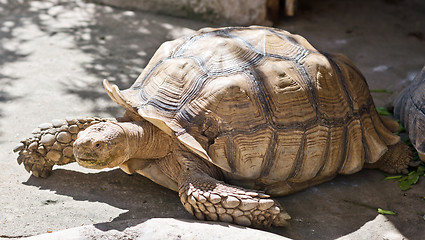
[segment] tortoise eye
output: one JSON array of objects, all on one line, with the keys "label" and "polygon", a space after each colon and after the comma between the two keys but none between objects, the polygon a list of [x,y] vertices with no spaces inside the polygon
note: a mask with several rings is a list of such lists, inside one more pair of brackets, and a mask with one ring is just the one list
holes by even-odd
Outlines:
[{"label": "tortoise eye", "polygon": [[95,148],[99,148],[101,145],[101,143],[96,143],[95,146]]}]

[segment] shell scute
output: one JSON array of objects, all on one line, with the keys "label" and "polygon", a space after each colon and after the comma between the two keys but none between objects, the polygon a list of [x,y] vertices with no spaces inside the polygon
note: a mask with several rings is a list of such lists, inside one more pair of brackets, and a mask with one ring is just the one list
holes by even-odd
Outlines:
[{"label": "shell scute", "polygon": [[324,163],[329,144],[328,143],[329,135],[328,128],[318,125],[304,132],[303,140],[301,144],[302,151],[298,155],[296,160],[296,164],[297,164],[292,177],[289,178],[288,181],[293,182],[302,182],[307,179],[311,179],[315,177]]},{"label": "shell scute", "polygon": [[[270,109],[268,113],[270,116],[273,123],[279,126],[285,126],[294,125],[314,119],[317,116],[312,103],[313,100],[309,91],[308,80],[302,75],[294,62],[288,61],[283,61],[279,59],[270,59],[257,67],[257,71],[260,72],[258,79],[263,79],[263,81],[257,80],[256,83],[259,87],[264,89],[262,94]],[[291,111],[288,109],[297,109],[297,111]]]}]

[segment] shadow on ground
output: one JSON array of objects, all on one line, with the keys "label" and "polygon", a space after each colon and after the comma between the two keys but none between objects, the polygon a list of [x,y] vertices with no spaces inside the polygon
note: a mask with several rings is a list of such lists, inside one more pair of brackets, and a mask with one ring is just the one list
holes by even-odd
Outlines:
[{"label": "shadow on ground", "polygon": [[[79,50],[92,58],[89,62],[84,63],[81,67],[87,74],[95,76],[97,81],[89,82],[84,79],[69,79],[62,81],[64,93],[77,95],[83,100],[90,100],[93,104],[92,113],[97,114],[105,112],[115,114],[119,113],[118,107],[111,107],[105,108],[94,103],[99,99],[109,99],[101,84],[103,79],[107,79],[112,83],[118,85],[122,90],[131,86],[155,52],[163,42],[172,40],[209,24],[182,19],[177,19],[165,16],[159,17],[149,13],[128,11],[74,1],[60,1],[53,6],[40,7],[39,12],[39,18],[34,20],[42,31],[46,32],[52,37],[71,37],[74,42],[73,48]],[[75,18],[81,20],[76,22]],[[68,20],[73,17],[73,21]]]},{"label": "shadow on ground", "polygon": [[[124,220],[151,218],[176,217],[179,218],[191,218],[191,215],[185,211],[184,207],[180,204],[178,194],[165,188],[159,186],[140,175],[128,175],[118,169],[106,172],[92,173],[83,173],[61,169],[57,169],[51,177],[43,179],[32,176],[23,184],[38,187],[42,190],[45,189],[53,191],[60,195],[69,196],[78,201],[100,202],[128,211],[121,214],[117,217],[111,220],[112,223]],[[54,202],[45,204],[56,204]],[[175,216],[176,212],[181,214]],[[101,229],[106,231],[111,229]],[[115,229],[121,231],[125,229]]]},{"label": "shadow on ground", "polygon": [[[3,71],[8,64],[13,64],[14,62],[21,61],[27,57],[31,53],[25,53],[19,49],[19,45],[27,40],[17,38],[16,34],[13,33],[13,29],[22,26],[27,19],[32,17],[25,18],[23,17],[27,12],[29,5],[25,3],[21,4],[11,0],[0,1],[0,68],[2,71],[0,71],[0,104],[5,104],[19,97],[10,91],[10,86],[19,79],[13,76],[13,72]],[[17,40],[14,45],[6,45],[5,42],[11,39],[15,39]],[[0,106],[0,118],[2,118],[4,114]],[[2,131],[0,127],[0,136],[2,135]]]},{"label": "shadow on ground", "polygon": [[[425,184],[418,185],[407,192],[402,192],[394,181],[383,181],[384,175],[378,171],[364,170],[359,173],[347,176],[340,176],[332,181],[286,197],[277,198],[292,216],[291,224],[286,228],[277,228],[265,229],[270,232],[295,239],[334,239],[356,231],[367,222],[376,218],[378,208],[387,209],[397,212],[399,216],[388,216],[388,218],[402,234],[410,239],[416,239],[418,231],[416,228],[423,225],[420,210],[423,205],[422,195]],[[60,195],[69,196],[78,201],[100,202],[128,211],[118,216],[109,223],[99,223],[94,226],[104,232],[113,229],[121,231],[138,224],[147,218],[161,218],[168,217],[186,219],[194,219],[181,204],[177,193],[159,186],[139,175],[127,175],[118,169],[107,172],[94,173],[88,174],[67,170],[54,170],[54,175],[46,179],[31,177],[24,184],[54,191]],[[122,224],[121,221],[132,220],[130,224]]]}]

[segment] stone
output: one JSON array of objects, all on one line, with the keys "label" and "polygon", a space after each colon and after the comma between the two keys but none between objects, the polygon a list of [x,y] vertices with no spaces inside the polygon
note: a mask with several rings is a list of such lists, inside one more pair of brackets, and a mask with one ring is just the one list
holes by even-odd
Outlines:
[{"label": "stone", "polygon": [[[30,237],[33,240],[58,239],[103,239],[107,240],[112,239],[132,239],[136,240],[149,239],[194,239],[213,240],[219,239],[245,240],[250,239],[273,240],[290,240],[290,239],[279,235],[262,230],[243,227],[238,226],[227,223],[223,223],[217,222],[213,224],[207,222],[194,220],[167,218],[152,218],[148,219],[140,219],[115,221],[111,223],[100,223],[93,225],[87,225],[38,235]],[[209,215],[205,217],[209,220],[218,221],[217,215]],[[115,230],[105,231],[104,229],[123,229],[119,231]],[[241,219],[239,220],[242,224],[247,219]],[[368,234],[369,239],[374,239],[372,235]]]}]

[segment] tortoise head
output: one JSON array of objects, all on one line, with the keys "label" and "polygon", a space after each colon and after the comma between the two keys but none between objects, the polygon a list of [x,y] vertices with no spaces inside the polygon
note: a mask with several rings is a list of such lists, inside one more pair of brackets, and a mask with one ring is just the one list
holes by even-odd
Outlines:
[{"label": "tortoise head", "polygon": [[88,168],[98,169],[117,166],[129,158],[128,139],[127,133],[124,130],[119,124],[110,122],[102,122],[93,125],[78,134],[78,136],[74,144],[74,155],[79,165]]}]

